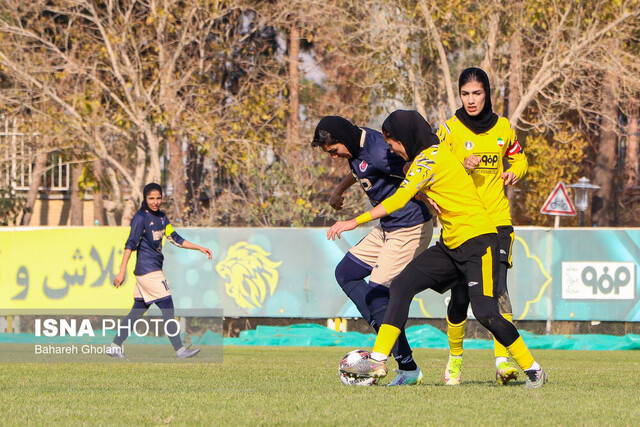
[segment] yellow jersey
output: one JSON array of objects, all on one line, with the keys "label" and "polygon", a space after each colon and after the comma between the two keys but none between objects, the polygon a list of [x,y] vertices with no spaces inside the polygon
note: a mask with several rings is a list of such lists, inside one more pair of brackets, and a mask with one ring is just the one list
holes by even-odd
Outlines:
[{"label": "yellow jersey", "polygon": [[403,182],[395,193],[381,203],[389,214],[399,209],[419,192],[423,192],[437,204],[441,212],[438,217],[442,225],[441,239],[448,248],[454,249],[473,237],[497,231],[475,188],[473,181],[462,165],[454,156],[448,146],[435,145],[423,150],[412,163]]},{"label": "yellow jersey", "polygon": [[526,157],[519,144],[514,130],[506,118],[500,117],[495,126],[486,133],[476,134],[467,128],[457,117],[453,116],[442,125],[437,132],[441,146],[449,146],[456,158],[462,163],[468,156],[472,154],[480,158],[480,164],[470,173],[479,195],[496,226],[507,226],[512,224],[509,205],[504,189],[504,182],[500,175],[504,172],[503,157],[511,165],[509,169],[520,179],[526,174],[528,167]]}]

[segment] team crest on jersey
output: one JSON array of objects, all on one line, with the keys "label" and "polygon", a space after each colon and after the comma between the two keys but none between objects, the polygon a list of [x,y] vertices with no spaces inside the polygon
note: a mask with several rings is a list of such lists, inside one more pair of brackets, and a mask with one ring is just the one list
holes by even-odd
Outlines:
[{"label": "team crest on jersey", "polygon": [[502,138],[498,138],[497,141],[497,143],[499,147],[503,147],[504,145],[504,140]]},{"label": "team crest on jersey", "polygon": [[468,150],[472,150],[474,146],[473,142],[471,141],[466,141],[464,144],[466,149]]},{"label": "team crest on jersey", "polygon": [[363,160],[360,164],[359,167],[360,171],[363,172],[367,169],[368,165],[366,162],[366,161]]}]

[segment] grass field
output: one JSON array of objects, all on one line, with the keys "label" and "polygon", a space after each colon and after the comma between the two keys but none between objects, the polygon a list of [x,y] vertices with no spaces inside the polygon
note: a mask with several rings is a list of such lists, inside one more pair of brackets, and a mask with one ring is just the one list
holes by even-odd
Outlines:
[{"label": "grass field", "polygon": [[[447,350],[415,350],[415,356],[425,375],[423,385],[411,387],[348,387],[341,384],[337,375],[338,361],[351,349],[343,347],[243,347],[227,346],[224,350],[224,363],[118,364],[6,363],[0,365],[0,424],[74,425],[81,424],[138,425],[186,424],[219,425],[505,425],[638,425],[640,418],[640,353],[633,351],[620,352],[534,351],[535,355],[549,374],[549,383],[540,390],[524,390],[524,378],[504,388],[494,385],[492,352],[487,350],[465,351],[463,383],[460,387],[443,387],[441,377]],[[383,384],[394,378],[392,372]]]}]

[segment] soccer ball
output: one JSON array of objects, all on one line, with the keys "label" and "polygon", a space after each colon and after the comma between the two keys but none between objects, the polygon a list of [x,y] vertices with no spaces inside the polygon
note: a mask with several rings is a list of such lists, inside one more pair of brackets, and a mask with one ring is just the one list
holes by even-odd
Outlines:
[{"label": "soccer ball", "polygon": [[341,361],[339,367],[338,371],[341,382],[345,385],[350,385],[369,386],[374,385],[378,382],[378,378],[359,378],[351,377],[341,372],[342,368],[350,366],[356,363],[362,359],[369,357],[370,353],[365,350],[353,350],[345,355]]}]

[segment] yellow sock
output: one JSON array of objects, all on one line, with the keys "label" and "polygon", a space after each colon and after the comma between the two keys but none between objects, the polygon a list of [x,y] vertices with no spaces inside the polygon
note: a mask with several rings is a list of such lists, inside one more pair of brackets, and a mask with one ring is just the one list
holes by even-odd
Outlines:
[{"label": "yellow sock", "polygon": [[449,344],[450,349],[450,353],[455,356],[461,356],[463,352],[463,342],[465,334],[466,319],[459,324],[455,324],[451,323],[447,316],[447,320],[448,326],[447,333]]},{"label": "yellow sock", "polygon": [[523,340],[522,337],[518,337],[514,343],[507,347],[508,350],[521,368],[524,370],[532,366],[535,361],[529,350]]},{"label": "yellow sock", "polygon": [[[495,339],[495,336],[494,339],[494,355],[496,358],[501,357],[508,358],[509,354],[506,348]],[[513,323],[513,315],[510,313],[502,313],[502,316],[511,323]]]},{"label": "yellow sock", "polygon": [[373,348],[373,352],[381,353],[387,356],[389,355],[395,343],[401,332],[398,328],[388,324],[382,324],[380,328]]}]

